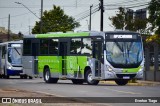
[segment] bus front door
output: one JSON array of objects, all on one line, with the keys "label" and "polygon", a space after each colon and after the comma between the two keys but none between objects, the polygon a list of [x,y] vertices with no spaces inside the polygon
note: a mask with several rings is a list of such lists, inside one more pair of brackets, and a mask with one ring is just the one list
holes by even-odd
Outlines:
[{"label": "bus front door", "polygon": [[96,59],[95,64],[95,75],[94,73],[95,77],[101,77],[101,63],[104,63],[102,61],[102,57],[103,51],[102,53],[103,48],[102,50],[103,45],[102,47],[102,41],[94,41],[94,45],[93,43],[94,47],[93,46],[94,50],[93,48],[94,53],[93,51],[93,57]]}]

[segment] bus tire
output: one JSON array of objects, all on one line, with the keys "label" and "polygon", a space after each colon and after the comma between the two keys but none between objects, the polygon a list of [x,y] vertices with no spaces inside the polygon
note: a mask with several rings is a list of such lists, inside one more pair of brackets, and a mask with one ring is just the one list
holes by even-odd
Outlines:
[{"label": "bus tire", "polygon": [[90,69],[86,71],[85,78],[86,82],[90,85],[96,85],[100,82],[97,80],[93,80],[92,77],[91,69]]},{"label": "bus tire", "polygon": [[20,79],[23,79],[25,77],[22,75],[20,75]]},{"label": "bus tire", "polygon": [[0,78],[2,78],[2,75],[0,73]]},{"label": "bus tire", "polygon": [[115,81],[117,85],[121,85],[122,86],[127,84],[128,82],[128,80],[120,79],[116,80]]},{"label": "bus tire", "polygon": [[57,83],[58,79],[59,78],[51,78],[51,76],[49,68],[46,68],[44,71],[44,81],[47,83]]},{"label": "bus tire", "polygon": [[29,79],[33,79],[33,77],[31,76],[29,76]]},{"label": "bus tire", "polygon": [[72,79],[72,83],[75,84],[83,84],[84,82],[84,80],[80,79]]},{"label": "bus tire", "polygon": [[27,79],[28,76],[26,75],[24,75],[24,79]]},{"label": "bus tire", "polygon": [[4,75],[5,80],[6,79],[9,79],[9,75]]}]

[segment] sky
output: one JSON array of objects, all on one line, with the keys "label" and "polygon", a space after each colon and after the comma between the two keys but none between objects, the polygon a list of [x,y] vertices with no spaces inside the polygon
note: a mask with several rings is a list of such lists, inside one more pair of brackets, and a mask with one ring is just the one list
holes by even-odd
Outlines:
[{"label": "sky", "polygon": [[[41,11],[41,0],[0,0],[0,27],[4,27],[8,30],[8,17],[10,13],[10,28],[12,32],[18,34],[16,33],[21,32],[26,35],[32,32],[31,31],[31,30],[34,26],[36,21],[39,21],[39,19]],[[53,5],[60,6],[64,11],[67,15],[71,16],[77,20],[82,25],[80,27],[75,29],[75,31],[87,31],[88,29],[89,21],[89,17],[82,19],[85,15],[89,14],[89,10],[91,5],[93,5],[93,9],[94,11],[97,7],[98,8],[100,1],[98,0],[43,0],[43,11],[47,10],[51,10],[53,7]],[[129,8],[135,10],[147,7],[147,5],[146,4],[151,0],[104,0],[104,26],[104,31],[110,31],[115,30],[111,22],[108,18],[116,15],[117,11],[118,11],[118,7],[122,6],[126,8]],[[98,11],[93,14],[92,15],[92,30],[96,31],[100,31],[100,11]],[[24,5],[18,4],[14,3],[18,2],[22,3]],[[30,12],[27,8],[29,8],[33,13]],[[26,9],[23,5],[27,7]],[[145,6],[140,6],[140,5],[144,5]]]}]

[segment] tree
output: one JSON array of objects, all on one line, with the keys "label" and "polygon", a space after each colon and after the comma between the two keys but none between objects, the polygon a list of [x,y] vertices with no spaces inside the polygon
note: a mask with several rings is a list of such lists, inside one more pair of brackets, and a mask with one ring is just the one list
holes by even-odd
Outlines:
[{"label": "tree", "polygon": [[[75,28],[80,26],[79,22],[76,22],[75,19],[63,13],[65,12],[58,6],[53,6],[53,9],[48,11],[44,11],[42,18],[43,25],[42,29],[42,33],[53,32],[62,32],[71,31]],[[33,29],[32,28],[32,33],[40,33],[40,21],[38,22],[37,20],[36,23]]]},{"label": "tree", "polygon": [[112,22],[112,25],[115,26],[116,29],[123,29],[133,31],[137,31],[141,33],[145,32],[147,21],[147,19],[141,19],[138,17],[133,18],[134,11],[130,10],[127,10],[127,12],[124,11],[126,11],[125,8],[120,7],[119,10],[118,14],[115,14],[117,15],[109,18]]},{"label": "tree", "polygon": [[125,12],[124,8],[120,7],[119,9],[119,13],[117,14],[115,15],[117,16],[109,17],[109,21],[110,19],[112,21],[112,25],[115,26],[116,29],[123,29],[125,25]]},{"label": "tree", "polygon": [[151,1],[148,8],[149,12],[149,21],[151,25],[150,29],[151,27],[151,31],[155,32],[153,31],[155,31],[156,34],[160,34],[160,0],[151,0]]}]

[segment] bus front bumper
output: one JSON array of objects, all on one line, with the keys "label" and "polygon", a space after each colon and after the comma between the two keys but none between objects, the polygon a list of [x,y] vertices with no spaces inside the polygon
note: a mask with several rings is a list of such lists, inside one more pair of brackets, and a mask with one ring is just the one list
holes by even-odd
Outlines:
[{"label": "bus front bumper", "polygon": [[104,77],[105,80],[110,79],[114,79],[112,80],[117,79],[129,79],[127,80],[134,79],[143,79],[143,71],[139,71],[136,73],[119,73],[111,72],[107,71],[105,74],[105,79]]},{"label": "bus front bumper", "polygon": [[12,76],[16,75],[20,75],[21,72],[22,74],[23,70],[15,70],[7,69],[7,75],[14,75]]}]

